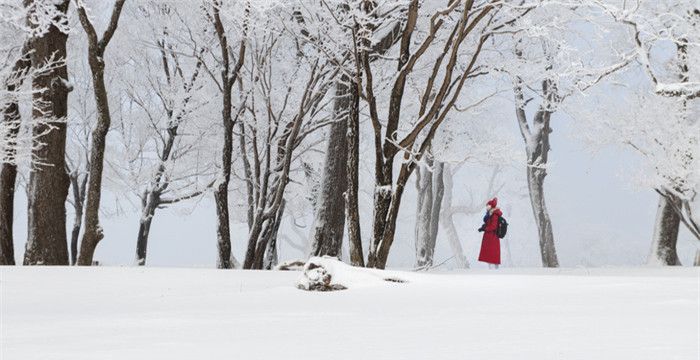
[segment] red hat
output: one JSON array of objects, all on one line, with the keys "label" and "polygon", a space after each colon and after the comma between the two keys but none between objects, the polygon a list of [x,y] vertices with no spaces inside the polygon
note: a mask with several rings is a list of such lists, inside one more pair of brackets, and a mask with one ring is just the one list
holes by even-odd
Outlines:
[{"label": "red hat", "polygon": [[498,201],[496,197],[494,197],[494,198],[487,202],[487,205],[491,206],[491,208],[496,208],[497,204],[497,200]]}]

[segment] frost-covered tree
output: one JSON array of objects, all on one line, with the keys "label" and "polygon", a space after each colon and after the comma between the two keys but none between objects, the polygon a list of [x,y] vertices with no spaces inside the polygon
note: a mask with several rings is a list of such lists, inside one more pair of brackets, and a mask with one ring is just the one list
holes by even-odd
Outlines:
[{"label": "frost-covered tree", "polygon": [[92,76],[97,118],[92,133],[85,210],[85,228],[81,242],[77,265],[91,266],[96,246],[104,236],[99,221],[100,204],[102,192],[102,180],[107,134],[110,128],[111,118],[108,96],[104,78],[105,74],[105,53],[109,44],[112,39],[117,28],[125,0],[116,0],[102,36],[98,34],[93,21],[90,17],[87,8],[82,0],[75,0],[75,4],[81,25],[87,36],[88,48],[87,58]]},{"label": "frost-covered tree", "polygon": [[[357,77],[363,76],[358,68],[357,45],[369,47],[372,61],[386,53],[398,41],[401,22],[401,9],[405,7],[406,1],[395,1],[341,0],[337,1],[316,1],[322,6],[308,6],[315,1],[301,1],[293,2],[291,17],[297,21],[290,27],[301,42],[317,49],[343,70],[336,80],[333,104],[333,121],[329,128],[323,167],[312,235],[311,255],[318,256],[326,255],[340,257],[345,224],[347,220],[351,264],[359,266],[365,265],[360,234],[360,222],[357,196],[358,190],[359,134],[359,92]],[[380,33],[371,44],[365,35],[368,31]]]},{"label": "frost-covered tree", "polygon": [[290,181],[293,164],[298,163],[301,156],[318,142],[305,143],[306,137],[332,122],[327,110],[329,103],[328,94],[340,69],[315,47],[300,45],[296,42],[297,38],[284,30],[284,20],[275,15],[273,10],[268,10],[259,16],[265,20],[265,26],[250,33],[250,59],[241,81],[240,89],[243,102],[239,109],[244,110],[240,117],[240,146],[248,192],[249,231],[243,268],[251,269],[269,268],[275,265],[277,233],[286,207],[285,192]]},{"label": "frost-covered tree", "polygon": [[[61,134],[65,113],[60,106],[68,90],[65,73],[65,51],[64,36],[68,31],[65,13],[65,6],[44,1],[25,1],[4,0],[0,2],[0,92],[0,186],[0,265],[15,265],[13,243],[14,196],[17,181],[18,165],[25,165],[36,170],[62,162]],[[63,258],[58,238],[50,237],[44,242],[33,244],[37,247],[48,246],[44,255],[37,255],[37,263],[46,258],[47,263],[63,263]],[[22,120],[20,114],[20,104],[34,101],[33,115]],[[51,195],[43,191],[42,201],[51,206],[60,202],[60,191]],[[45,173],[42,181],[56,180],[61,175],[59,170]],[[51,210],[60,214],[60,210],[57,205]],[[56,101],[56,108],[52,108],[52,101]],[[55,89],[47,89],[53,83]],[[54,195],[56,201],[48,200]],[[57,133],[49,134],[55,128]],[[33,176],[35,183],[40,180]],[[40,219],[32,218],[35,222]]]},{"label": "frost-covered tree", "polygon": [[[397,217],[406,183],[429,147],[437,131],[456,103],[466,83],[480,72],[481,66],[480,57],[486,43],[496,32],[505,30],[519,17],[525,15],[534,4],[522,4],[513,6],[497,1],[478,3],[471,1],[449,1],[445,7],[433,3],[427,4],[412,0],[408,5],[397,56],[397,63],[385,62],[374,66],[369,62],[367,53],[362,54],[363,61],[365,97],[369,106],[370,119],[374,130],[376,170],[373,234],[368,256],[368,266],[384,269],[394,237]],[[385,78],[390,82],[390,86],[375,89],[374,81]],[[397,155],[401,157],[399,175],[394,177],[394,168]],[[379,116],[379,103],[388,103],[385,116]],[[414,96],[419,100],[412,104],[404,103],[404,97]]]},{"label": "frost-covered tree", "polygon": [[[233,107],[233,88],[240,75],[240,71],[245,61],[247,44],[247,33],[250,25],[251,5],[250,1],[240,2],[224,2],[217,0],[212,0],[210,4],[205,4],[209,21],[214,30],[218,44],[218,54],[211,53],[215,62],[209,67],[210,74],[218,74],[214,78],[221,93],[221,117],[223,128],[223,132],[221,148],[221,171],[214,186],[214,199],[216,204],[217,218],[217,244],[218,254],[217,267],[226,269],[234,267],[231,261],[231,244],[229,202],[228,196],[233,152],[233,139],[234,121],[232,113]],[[233,28],[227,27],[229,22],[235,24]],[[222,19],[228,20],[226,25]],[[234,52],[235,46],[239,48]]]},{"label": "frost-covered tree", "polygon": [[210,120],[214,118],[211,82],[205,73],[203,56],[206,44],[189,37],[190,23],[202,19],[199,13],[190,14],[179,3],[151,2],[140,6],[129,13],[134,24],[148,24],[148,28],[129,29],[130,36],[148,45],[146,52],[141,49],[126,56],[125,72],[138,75],[122,78],[121,86],[125,95],[117,128],[121,139],[120,146],[117,151],[128,156],[114,160],[121,182],[120,186],[128,192],[132,192],[139,197],[141,214],[136,240],[136,265],[145,265],[149,235],[156,210],[187,200],[197,199],[213,185],[214,169],[211,159],[214,155],[212,139],[216,139],[218,127]]},{"label": "frost-covered tree", "polygon": [[700,68],[696,65],[700,59],[700,7],[692,2],[680,1],[661,2],[624,2],[598,3],[599,7],[612,19],[626,27],[627,42],[634,50],[637,67],[648,80],[648,87],[642,87],[627,97],[628,105],[626,113],[606,118],[593,131],[604,127],[607,133],[614,134],[617,143],[633,148],[644,160],[653,176],[644,175],[644,182],[659,194],[659,202],[652,240],[652,249],[648,260],[650,264],[671,265],[681,265],[675,248],[680,224],[684,224],[694,237],[700,240],[700,217],[698,213],[698,192],[700,188],[700,122],[697,117],[700,112]]},{"label": "frost-covered tree", "polygon": [[[31,171],[28,187],[28,236],[25,248],[24,265],[65,265],[69,263],[66,235],[66,220],[65,203],[68,191],[69,183],[65,168],[65,159],[67,100],[70,87],[65,61],[67,52],[66,45],[69,31],[66,17],[69,1],[32,1],[28,3],[28,22],[31,27],[43,29],[38,33],[32,34],[31,51],[31,67],[39,67],[56,59],[65,60],[53,69],[32,79],[32,88],[45,90],[34,94],[33,99],[32,114],[33,118],[50,118],[47,124],[37,124],[33,126],[34,134],[44,134],[36,140],[44,144],[33,151],[32,157],[41,159],[41,164]],[[45,15],[47,10],[52,15],[47,25]]]},{"label": "frost-covered tree", "polygon": [[[415,268],[427,268],[433,265],[433,260],[440,220],[441,209],[445,192],[445,182],[444,178],[445,164],[442,162],[435,162],[432,157],[432,154],[427,153],[424,162],[416,168],[416,175],[415,182],[418,195],[417,203],[415,231],[416,257]],[[464,258],[459,255],[459,250],[455,252],[459,262]],[[448,222],[453,221],[448,218]]]},{"label": "frost-covered tree", "polygon": [[538,230],[542,266],[557,267],[559,263],[556,251],[552,222],[547,209],[544,183],[548,170],[549,154],[551,150],[550,140],[554,127],[552,121],[558,116],[561,109],[573,101],[575,106],[576,98],[606,78],[628,65],[635,55],[630,51],[615,52],[606,33],[616,24],[601,23],[603,17],[600,11],[585,0],[577,1],[544,3],[514,22],[515,31],[499,37],[504,50],[511,54],[510,60],[494,66],[495,70],[506,75],[511,83],[515,106],[515,118],[525,146],[527,182],[532,210]]}]

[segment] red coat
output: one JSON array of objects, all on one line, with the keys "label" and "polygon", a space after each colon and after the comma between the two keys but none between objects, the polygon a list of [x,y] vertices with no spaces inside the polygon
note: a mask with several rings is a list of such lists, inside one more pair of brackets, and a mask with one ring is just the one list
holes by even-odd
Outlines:
[{"label": "red coat", "polygon": [[478,260],[482,262],[493,264],[500,264],[500,240],[497,235],[496,231],[498,227],[498,221],[502,214],[501,209],[496,209],[490,216],[485,225],[485,229],[482,241],[480,254]]}]

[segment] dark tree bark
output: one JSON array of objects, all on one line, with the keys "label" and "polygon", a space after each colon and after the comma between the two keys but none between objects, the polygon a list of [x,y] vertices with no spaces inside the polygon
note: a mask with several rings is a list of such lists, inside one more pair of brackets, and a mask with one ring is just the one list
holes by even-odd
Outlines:
[{"label": "dark tree bark", "polygon": [[[408,11],[402,33],[397,71],[390,93],[386,129],[382,135],[382,123],[379,119],[372,81],[372,70],[366,55],[364,61],[366,98],[369,105],[375,140],[375,193],[373,234],[368,261],[368,267],[385,268],[390,250],[394,240],[396,228],[396,222],[405,186],[416,166],[427,150],[436,132],[454,105],[466,81],[472,74],[483,45],[489,38],[489,34],[478,35],[478,40],[469,60],[464,68],[457,67],[458,53],[464,41],[482,20],[486,22],[487,15],[495,8],[491,5],[473,9],[474,1],[458,2],[450,2],[444,13],[454,12],[459,15],[459,20],[455,22],[444,46],[432,64],[432,74],[425,83],[420,100],[419,120],[414,123],[406,135],[399,139],[398,133],[405,86],[419,59],[430,49],[438,31],[445,23],[443,19],[437,20],[431,25],[429,34],[422,40],[413,53],[411,51],[411,37],[416,28],[420,1],[414,0],[408,5]],[[403,153],[400,172],[394,183],[392,172],[396,156]],[[493,26],[495,30],[506,25],[505,24]]]},{"label": "dark tree bark", "polygon": [[[238,59],[233,70],[231,68],[228,38],[220,16],[220,2],[215,0],[213,11],[213,21],[220,48],[222,62],[221,77],[222,105],[222,115],[223,133],[221,175],[214,191],[214,197],[217,215],[217,267],[221,269],[232,269],[231,256],[231,242],[228,192],[231,173],[231,168],[233,153],[233,134],[234,122],[232,116],[232,89],[239,76],[239,72],[244,62],[246,47],[245,39],[248,25],[244,25],[244,33],[239,48]],[[247,6],[245,18],[247,22],[249,10]]]},{"label": "dark tree bark", "polygon": [[[140,266],[144,266],[146,262],[148,241],[153,218],[157,209],[183,201],[195,198],[203,194],[205,190],[210,188],[214,183],[210,183],[204,190],[197,190],[182,196],[166,198],[163,195],[170,182],[160,183],[158,188],[145,192],[142,197],[142,214],[139,223],[139,229],[137,235],[136,258],[136,265]],[[159,179],[153,180],[157,182],[161,181],[163,177],[161,172]],[[164,171],[160,167],[159,172]]]},{"label": "dark tree bark", "polygon": [[[362,246],[358,198],[359,178],[359,99],[360,87],[359,79],[351,85],[351,100],[350,113],[347,119],[347,154],[347,179],[346,208],[350,258],[352,266],[364,267],[364,258]],[[357,70],[359,76],[359,67]]]},{"label": "dark tree bark", "polygon": [[343,75],[336,83],[335,97],[333,106],[334,122],[330,125],[328,145],[326,151],[326,160],[324,165],[312,239],[311,256],[329,256],[340,257],[345,221],[345,200],[343,194],[347,188],[347,163],[348,155],[347,142],[348,124],[347,115],[352,103],[352,99],[350,87],[351,80],[347,75]]},{"label": "dark tree bark", "polygon": [[245,125],[242,121],[238,122],[240,134],[239,139],[239,146],[241,157],[243,161],[246,187],[248,209],[247,210],[247,219],[248,231],[252,228],[254,219],[255,197],[255,184],[251,165],[247,155],[246,138],[246,132]]},{"label": "dark tree bark", "polygon": [[[50,123],[54,129],[47,132],[49,125],[42,124],[35,127],[34,134],[44,134],[39,137],[38,141],[44,144],[33,152],[33,156],[43,161],[31,172],[28,188],[28,236],[23,265],[68,265],[69,261],[66,234],[66,216],[65,203],[68,193],[69,181],[65,168],[66,122],[68,93],[70,89],[67,85],[68,77],[66,63],[62,64],[48,72],[34,78],[33,89],[47,89],[34,95],[33,117],[38,118],[49,116],[57,120]],[[31,59],[33,68],[40,67],[52,58],[64,60],[67,54],[66,47],[68,35],[52,25],[43,37],[33,39]],[[65,14],[70,1],[64,0],[54,5],[59,12]]]},{"label": "dark tree bark", "polygon": [[136,265],[143,266],[146,264],[147,248],[148,240],[151,226],[155,211],[160,202],[160,194],[156,191],[152,191],[145,194],[142,200],[142,212],[139,224],[139,229],[137,235],[136,258]]},{"label": "dark tree bark", "polygon": [[266,248],[264,261],[262,267],[263,269],[270,270],[274,268],[278,263],[278,253],[277,248],[279,228],[280,228],[286,205],[286,201],[283,200],[282,204],[275,219],[270,232],[267,241],[267,248]]},{"label": "dark tree bark", "polygon": [[[348,127],[348,117],[355,115],[347,114],[355,100],[355,95],[359,96],[361,83],[359,82],[362,58],[356,60],[360,66],[356,69],[358,78],[353,82],[347,74],[343,74],[336,84],[336,97],[334,101],[335,122],[331,126],[329,132],[329,139],[320,192],[320,200],[316,207],[316,220],[312,238],[311,255],[318,256],[326,255],[340,257],[341,253],[345,219],[344,214],[349,218],[348,227],[351,263],[356,266],[364,266],[359,221],[359,211],[356,204],[356,189],[349,189],[348,185],[354,187],[353,182],[357,183],[357,166],[348,163],[348,152],[352,155],[355,149],[348,148],[349,142],[359,143],[359,131]],[[381,40],[374,44],[364,41],[367,47],[372,46],[371,53],[367,57],[368,62],[374,60],[374,56],[386,53],[401,37],[401,23],[397,22],[389,33],[384,36]],[[367,1],[362,4],[365,12],[371,12],[375,5],[371,1]],[[348,204],[344,195],[347,191],[350,200]]]},{"label": "dark tree bark", "polygon": [[[319,64],[318,59],[309,73],[309,77],[298,105],[297,112],[289,115],[291,119],[281,119],[276,111],[268,104],[265,110],[269,119],[266,140],[262,154],[254,153],[254,160],[255,176],[259,190],[253,218],[253,224],[250,229],[247,248],[243,266],[244,269],[262,269],[266,251],[272,238],[276,241],[276,232],[280,222],[285,203],[284,194],[290,179],[290,173],[294,151],[308,134],[319,128],[312,125],[302,130],[302,125],[307,115],[311,117],[318,111],[322,101],[333,84],[330,80],[337,75],[337,71],[326,71],[327,63]],[[253,150],[257,149],[256,142],[258,136],[253,136]],[[288,95],[294,89],[288,88]],[[266,72],[260,76],[270,76]],[[252,109],[253,114],[257,110]]]},{"label": "dark tree bark", "polygon": [[[16,164],[10,162],[5,163],[0,163],[0,265],[15,265],[14,250],[13,226],[14,214],[14,200],[17,172]],[[3,115],[2,121],[8,125],[9,131],[7,135],[9,138],[7,143],[13,143],[16,138],[19,131],[21,118],[17,101],[12,101],[1,111]],[[31,59],[28,53],[31,45],[28,41],[22,49],[22,57],[14,64],[13,71],[17,76],[18,83],[10,83],[5,86],[8,93],[14,92],[16,88],[22,85],[26,71],[31,67]],[[10,146],[6,151],[5,157],[9,159],[13,159],[16,153],[16,148]]]},{"label": "dark tree bark", "polygon": [[681,265],[676,248],[681,218],[676,210],[681,204],[681,200],[671,193],[664,195],[660,195],[653,235],[651,252],[648,262],[653,265]]},{"label": "dark tree bark", "polygon": [[98,244],[103,238],[103,230],[99,222],[99,211],[100,207],[106,138],[111,124],[111,117],[104,77],[105,64],[104,57],[106,49],[116,30],[125,0],[116,0],[109,23],[101,39],[97,35],[96,31],[81,3],[77,6],[80,21],[88,39],[88,58],[93,80],[93,88],[97,111],[97,121],[92,134],[92,145],[90,151],[90,161],[86,203],[85,208],[85,226],[78,259],[78,265],[87,266],[92,265],[95,250]]}]

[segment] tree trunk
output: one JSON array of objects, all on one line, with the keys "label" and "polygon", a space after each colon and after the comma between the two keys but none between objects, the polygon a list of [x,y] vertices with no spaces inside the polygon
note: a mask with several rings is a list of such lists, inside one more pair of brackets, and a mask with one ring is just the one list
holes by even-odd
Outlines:
[{"label": "tree trunk", "polygon": [[346,205],[350,259],[353,266],[364,267],[364,258],[362,246],[358,198],[359,178],[359,91],[359,82],[354,82],[351,87],[351,102],[350,113],[347,123],[347,180]]},{"label": "tree trunk", "polygon": [[451,169],[449,167],[443,171],[447,173],[443,178],[444,180],[445,196],[441,223],[446,233],[448,241],[454,255],[458,268],[469,268],[469,263],[464,253],[453,218],[452,200],[453,196],[453,181]]},{"label": "tree trunk", "polygon": [[277,265],[278,261],[277,240],[279,231],[286,205],[286,201],[283,201],[281,206],[276,217],[275,222],[270,233],[269,238],[267,242],[267,247],[263,264],[263,269],[270,270],[274,268]]},{"label": "tree trunk", "polygon": [[264,234],[266,220],[262,220],[262,211],[257,211],[256,215],[255,215],[252,227],[250,229],[248,237],[248,245],[247,247],[243,265],[243,269],[253,269],[255,264],[256,250],[258,246],[259,240]]},{"label": "tree trunk", "polygon": [[82,220],[85,196],[85,190],[87,182],[87,175],[83,176],[79,181],[79,175],[76,171],[76,173],[69,175],[71,186],[73,191],[74,217],[74,221],[71,234],[70,255],[71,265],[75,265],[77,263],[78,251],[79,237],[82,226]]},{"label": "tree trunk", "polygon": [[[10,162],[5,163],[0,163],[0,265],[15,265],[14,252],[13,226],[14,212],[14,200],[17,170],[16,164]],[[8,139],[7,143],[12,144],[19,133],[21,117],[19,111],[19,106],[16,101],[12,101],[2,110],[3,116],[2,121],[8,125],[9,130],[6,135]],[[14,64],[13,71],[17,73],[22,73],[29,69],[31,65],[31,59],[28,53],[30,49],[30,43],[26,42],[22,50],[22,57]],[[6,151],[5,157],[12,160],[16,154],[16,147],[10,146]],[[11,93],[15,91],[17,86],[21,86],[23,82],[23,76],[18,84],[7,84],[7,93]]]},{"label": "tree trunk", "polygon": [[[28,188],[28,235],[24,259],[24,265],[68,265],[69,261],[66,234],[66,217],[65,202],[68,194],[69,180],[65,168],[66,124],[68,89],[67,83],[67,67],[64,63],[51,71],[34,78],[33,89],[46,89],[34,95],[34,105],[33,116],[37,118],[49,116],[60,121],[52,121],[53,129],[37,140],[45,145],[33,151],[32,156],[43,161],[31,172]],[[68,36],[52,25],[43,37],[33,39],[31,60],[34,67],[39,67],[51,58],[66,59],[66,44]],[[69,0],[56,3],[56,9],[63,14],[68,10]],[[48,131],[47,125],[41,124],[34,129],[35,135]]]},{"label": "tree trunk", "polygon": [[[13,230],[14,198],[17,170],[16,165],[9,163],[4,163],[0,165],[0,265],[15,265],[14,252]],[[10,131],[10,135],[17,132],[13,127]],[[5,118],[7,122],[8,117],[6,112]]]},{"label": "tree trunk", "polygon": [[343,75],[337,83],[333,109],[335,121],[330,126],[328,142],[320,192],[320,199],[318,203],[312,238],[311,256],[332,256],[340,258],[345,221],[345,200],[343,195],[347,188],[347,138],[348,128],[347,113],[352,101],[349,88],[351,80],[347,75]]},{"label": "tree trunk", "polygon": [[90,160],[86,207],[85,212],[85,229],[81,243],[78,265],[87,266],[92,265],[95,249],[104,236],[99,220],[99,213],[101,198],[103,168],[107,134],[111,124],[111,118],[106,89],[104,82],[104,63],[101,55],[90,50],[90,65],[93,76],[94,94],[97,106],[97,124],[92,133],[92,145],[90,155]]},{"label": "tree trunk", "polygon": [[101,199],[102,181],[106,140],[111,123],[111,116],[106,88],[104,80],[104,72],[105,68],[104,55],[107,46],[117,28],[120,15],[125,0],[116,0],[109,24],[103,35],[102,39],[98,39],[95,29],[90,21],[82,4],[78,4],[78,12],[81,23],[88,37],[88,60],[91,70],[97,117],[97,122],[92,134],[92,145],[90,152],[86,205],[85,208],[85,228],[80,247],[80,252],[77,264],[85,266],[92,265],[95,250],[97,245],[104,237],[102,228],[99,222],[99,212]]},{"label": "tree trunk", "polygon": [[145,196],[142,209],[142,215],[140,221],[137,237],[136,258],[136,264],[139,266],[143,266],[146,264],[148,237],[149,239],[150,229],[154,215],[160,201],[160,197],[158,193],[150,192],[144,195]]},{"label": "tree trunk", "polygon": [[[255,204],[253,173],[251,169],[251,165],[248,158],[246,147],[246,136],[245,125],[243,121],[239,121],[238,125],[240,133],[239,138],[239,146],[241,159],[243,160],[247,197],[247,203],[248,207],[247,212],[247,221],[249,232],[253,224]],[[239,87],[241,86],[241,82],[239,82]]]},{"label": "tree trunk", "polygon": [[431,245],[434,250],[439,229],[440,216],[443,204],[445,188],[444,181],[444,163],[440,162],[434,165],[433,178],[433,191],[434,195],[431,218],[430,233]]},{"label": "tree trunk", "polygon": [[417,208],[415,227],[415,249],[416,253],[415,268],[424,268],[432,265],[434,248],[430,246],[430,240],[431,220],[433,200],[433,189],[432,174],[429,168],[426,164],[420,164],[416,170],[416,174]]},{"label": "tree trunk", "polygon": [[525,146],[527,157],[527,180],[531,205],[538,230],[541,259],[544,267],[559,267],[554,241],[551,221],[546,207],[544,193],[544,180],[547,174],[548,155],[551,148],[549,138],[552,131],[550,123],[552,113],[550,109],[560,101],[557,92],[556,83],[551,79],[542,80],[541,88],[545,98],[532,119],[533,125],[531,129],[524,108],[527,103],[524,98],[522,78],[516,77],[516,84],[514,88],[514,92],[516,103],[516,118]]},{"label": "tree trunk", "polygon": [[251,265],[245,268],[252,269],[262,269],[264,261],[265,255],[268,249],[268,245],[275,227],[275,220],[276,219],[272,218],[265,221],[262,228],[260,235],[255,242],[256,246],[255,247],[253,261]]},{"label": "tree trunk", "polygon": [[665,196],[660,194],[652,242],[651,253],[647,262],[651,265],[681,265],[676,248],[680,224],[680,217],[674,206],[680,207],[681,201],[674,195],[669,193]]},{"label": "tree trunk", "polygon": [[[412,172],[416,163],[408,163],[403,165],[397,179],[395,188],[390,198],[390,202],[383,223],[383,230],[380,241],[376,249],[376,255],[374,261],[373,267],[380,269],[385,269],[388,258],[389,252],[394,240],[397,220],[405,185]],[[392,166],[390,161],[386,166]]]},{"label": "tree trunk", "polygon": [[223,97],[223,108],[222,112],[223,128],[222,164],[221,179],[214,192],[217,215],[217,250],[218,254],[217,267],[221,269],[228,269],[232,268],[230,260],[231,254],[230,221],[228,202],[228,190],[231,173],[231,169],[233,145],[233,123],[231,111],[231,101],[232,95],[231,87],[225,87]]},{"label": "tree trunk", "polygon": [[700,249],[697,249],[694,261],[694,266],[700,266]]},{"label": "tree trunk", "polygon": [[228,204],[228,189],[230,180],[233,145],[233,129],[234,125],[232,117],[232,88],[238,78],[238,73],[243,64],[246,49],[245,42],[247,31],[250,4],[246,1],[243,32],[239,49],[238,60],[234,68],[230,68],[230,61],[228,40],[224,26],[220,16],[220,1],[215,1],[213,5],[213,23],[220,47],[222,65],[221,72],[222,94],[222,112],[223,134],[221,173],[220,178],[214,192],[217,215],[217,267],[221,269],[232,269],[231,258],[230,220]]},{"label": "tree trunk", "polygon": [[396,227],[396,223],[404,189],[404,184],[397,184],[396,189],[391,199],[391,203],[389,209],[381,242],[377,248],[377,253],[374,267],[380,269],[385,269],[388,258],[389,252],[394,240]]},{"label": "tree trunk", "polygon": [[538,168],[533,166],[528,166],[527,171],[527,179],[530,199],[536,224],[538,228],[540,250],[542,263],[544,267],[558,267],[559,265],[555,247],[551,221],[545,203],[543,183],[546,175],[546,170],[542,168]]},{"label": "tree trunk", "polygon": [[[228,186],[230,175],[230,169],[231,153],[227,156],[222,156],[224,162],[228,162],[228,166],[224,165],[224,168],[229,168],[229,171],[223,170],[225,179],[217,186],[214,192],[214,196],[216,205],[217,219],[217,254],[218,252],[217,268],[224,269],[231,269],[230,259],[231,251],[230,228],[229,220],[228,197]],[[224,152],[228,146],[224,145]],[[227,139],[223,141],[227,144]]]},{"label": "tree trunk", "polygon": [[415,267],[420,268],[427,268],[432,266],[434,261],[434,255],[440,218],[440,214],[444,192],[444,185],[443,174],[444,164],[439,162],[436,164],[431,160],[427,160],[427,164],[422,164],[416,168],[416,184],[418,195],[417,215],[415,232],[416,260]]},{"label": "tree trunk", "polygon": [[376,267],[377,261],[377,252],[383,236],[387,221],[388,212],[392,202],[392,186],[390,182],[377,182],[375,186],[373,216],[373,237],[371,240],[368,253],[367,263],[367,267]]}]

